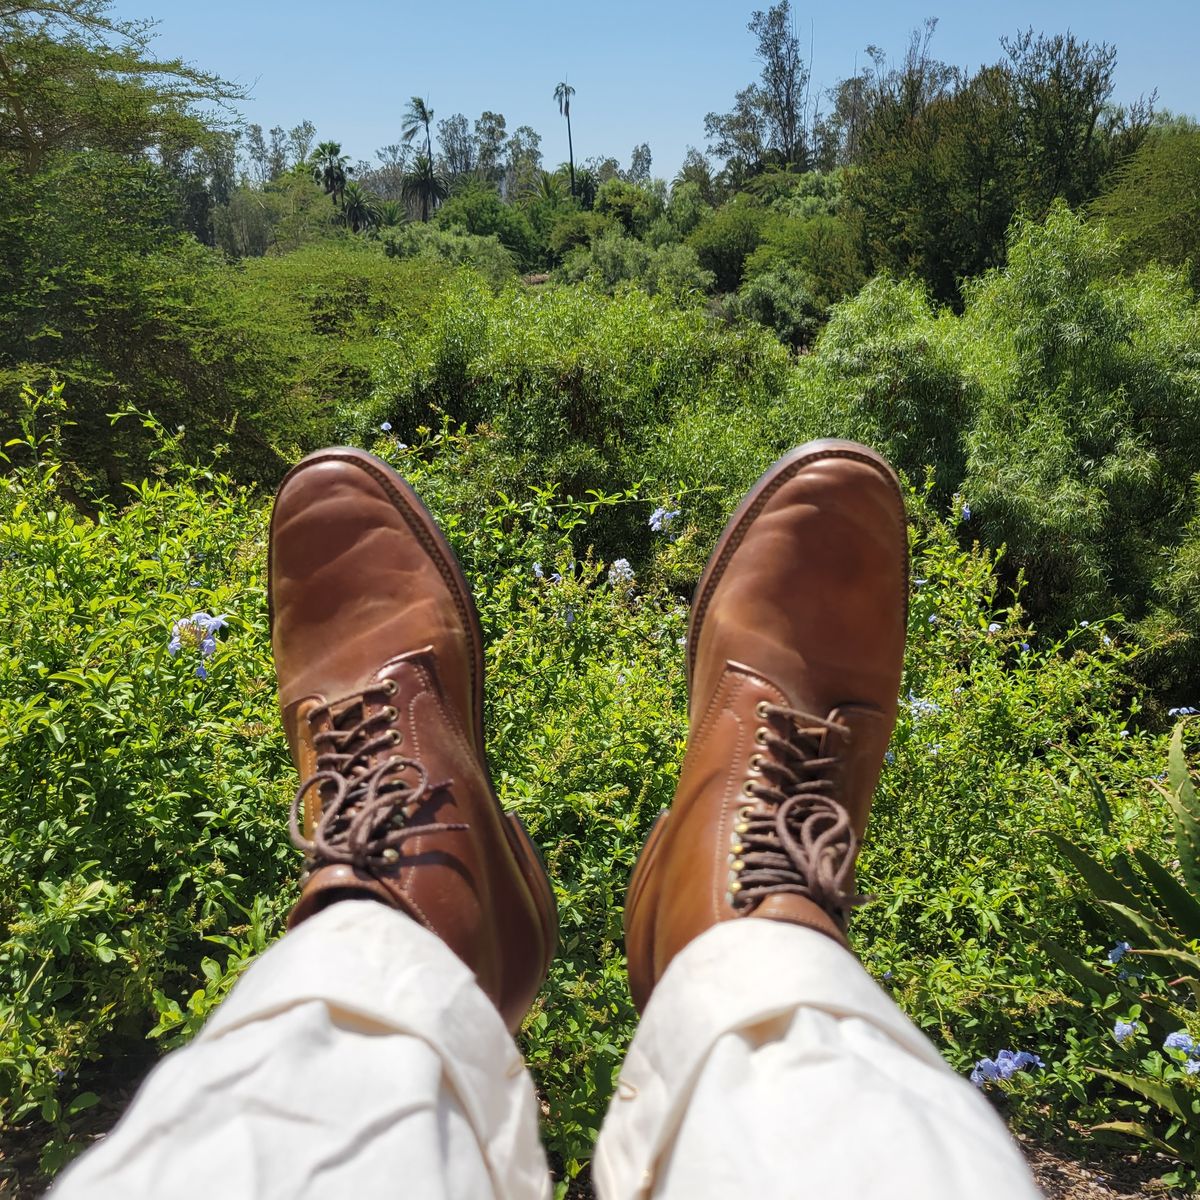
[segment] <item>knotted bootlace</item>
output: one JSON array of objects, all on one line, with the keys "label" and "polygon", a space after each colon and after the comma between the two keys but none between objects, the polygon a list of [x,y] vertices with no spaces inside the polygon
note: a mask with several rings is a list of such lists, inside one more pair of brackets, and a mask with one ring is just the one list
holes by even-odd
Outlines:
[{"label": "knotted bootlace", "polygon": [[[403,842],[420,835],[467,829],[465,824],[430,823],[410,824],[413,813],[438,790],[449,785],[449,781],[433,784],[421,762],[392,752],[403,736],[393,725],[398,714],[395,706],[368,703],[368,697],[392,696],[397,686],[389,680],[356,694],[319,707],[307,714],[311,725],[329,716],[329,727],[313,734],[313,743],[318,752],[316,772],[300,784],[291,807],[290,832],[292,841],[314,865],[349,864],[364,870],[378,870],[398,862]],[[300,815],[309,790],[318,789],[323,806],[310,841],[302,832]]]},{"label": "knotted bootlace", "polygon": [[851,909],[867,901],[853,889],[853,870],[859,843],[847,811],[835,796],[840,755],[829,751],[833,737],[848,743],[850,733],[847,726],[782,706],[760,701],[756,711],[764,723],[756,732],[756,744],[762,748],[750,761],[751,775],[743,785],[743,794],[754,801],[743,806],[734,832],[729,899],[734,908],[743,911],[769,895],[789,893],[809,898],[845,928]]}]

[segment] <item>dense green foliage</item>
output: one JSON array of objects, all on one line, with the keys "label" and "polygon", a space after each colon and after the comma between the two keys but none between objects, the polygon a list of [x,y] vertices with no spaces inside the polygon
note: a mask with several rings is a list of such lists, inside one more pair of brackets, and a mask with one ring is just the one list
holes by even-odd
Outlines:
[{"label": "dense green foliage", "polygon": [[[488,746],[501,800],[521,814],[547,859],[562,911],[562,952],[521,1036],[549,1109],[545,1136],[564,1180],[582,1171],[635,1018],[622,971],[623,884],[654,814],[669,801],[686,731],[682,649],[688,597],[727,513],[768,463],[802,440],[831,435],[870,441],[902,469],[910,488],[914,587],[901,711],[862,862],[863,887],[878,898],[858,916],[853,935],[870,968],[964,1073],[1009,1046],[1040,1054],[1044,1068],[987,1080],[1017,1122],[1044,1136],[1121,1120],[1136,1076],[1148,1135],[1187,1160],[1200,1088],[1184,1051],[1140,1053],[1112,1024],[1197,1032],[1194,999],[1150,966],[1155,916],[1096,910],[1069,865],[1086,862],[1089,886],[1112,870],[1142,899],[1194,890],[1194,865],[1172,840],[1172,811],[1155,789],[1170,710],[1195,705],[1200,662],[1200,388],[1195,123],[1113,104],[1115,50],[1066,35],[1018,35],[973,75],[930,56],[931,23],[894,68],[883,59],[832,88],[822,117],[801,101],[810,80],[785,1],[750,17],[762,75],[706,124],[715,161],[692,149],[671,184],[652,177],[650,147],[639,143],[628,167],[599,154],[544,170],[538,132],[493,112],[437,118],[428,99],[412,97],[396,142],[359,164],[309,124],[232,132],[217,118],[239,90],[194,68],[150,56],[147,26],[112,21],[105,0],[15,1],[0,12],[0,615],[11,649],[0,658],[0,963],[12,984],[0,999],[0,1129],[36,1144],[50,1173],[113,1115],[107,1104],[164,1047],[183,1043],[280,926],[297,885],[283,817],[295,782],[275,711],[263,581],[268,489],[302,452],[337,440],[375,448],[415,483],[454,543],[474,584],[488,641]],[[221,616],[212,646],[170,645],[176,621]],[[1171,914],[1174,951],[1200,954],[1200,937]],[[1117,937],[1129,939],[1138,970],[1103,961]],[[576,89],[561,82],[552,100],[569,130]],[[661,504],[682,512],[667,536],[647,522]],[[1162,1079],[1172,1087],[1165,1124],[1149,1111]],[[615,559],[632,563],[633,587],[608,583]],[[1185,723],[1173,761],[1195,745]]]}]

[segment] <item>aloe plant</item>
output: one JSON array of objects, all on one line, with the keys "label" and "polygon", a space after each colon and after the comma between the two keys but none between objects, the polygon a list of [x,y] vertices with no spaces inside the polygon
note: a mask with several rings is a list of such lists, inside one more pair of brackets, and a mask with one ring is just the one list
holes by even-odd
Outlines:
[{"label": "aloe plant", "polygon": [[[1142,850],[1118,856],[1107,866],[1057,833],[1049,835],[1078,874],[1092,900],[1106,912],[1132,943],[1134,954],[1162,959],[1178,974],[1171,986],[1189,990],[1195,1005],[1200,1006],[1200,803],[1184,757],[1182,721],[1176,726],[1170,743],[1166,782],[1153,781],[1173,812],[1178,875]],[[1176,1071],[1166,1070],[1178,1060],[1165,1055],[1158,1074],[1123,1072],[1093,1066],[1093,1073],[1126,1087],[1150,1107],[1129,1120],[1109,1120],[1091,1128],[1135,1137],[1195,1171],[1200,1170],[1200,1089]],[[1195,1014],[1194,1008],[1167,1001],[1160,1004],[1143,996],[1139,1012],[1160,1045]],[[1105,999],[1120,989],[1117,979],[1101,973],[1058,944],[1049,943],[1046,951],[1073,977]],[[1108,806],[1096,785],[1101,813],[1107,824]]]}]

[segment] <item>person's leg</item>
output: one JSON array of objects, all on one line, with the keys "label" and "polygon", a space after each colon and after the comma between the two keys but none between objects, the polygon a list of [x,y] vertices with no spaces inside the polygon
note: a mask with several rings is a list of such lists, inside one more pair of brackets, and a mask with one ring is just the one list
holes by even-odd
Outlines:
[{"label": "person's leg", "polygon": [[114,1133],[65,1174],[55,1196],[341,1196],[542,1196],[550,1191],[531,1086],[511,1038],[547,974],[557,932],[553,892],[523,827],[502,812],[487,776],[482,727],[482,638],[472,597],[451,549],[411,489],[387,465],[359,451],[339,448],[312,455],[291,472],[280,488],[272,518],[269,586],[272,640],[285,731],[302,782],[292,810],[292,837],[308,860],[287,936],[252,967],[192,1045],[169,1057],[153,1074]]},{"label": "person's leg", "polygon": [[349,901],[330,906],[275,944],[249,970],[190,1045],[170,1055],[151,1074],[117,1127],[59,1178],[52,1200],[153,1197],[237,1200],[320,1197],[522,1200],[550,1195],[549,1179],[539,1138],[536,1103],[528,1074],[497,1010],[476,984],[471,971],[434,935],[407,917],[374,902]]},{"label": "person's leg", "polygon": [[716,925],[676,955],[655,989],[624,1065],[598,1144],[592,1173],[600,1200],[627,1200],[639,1196],[689,1200],[735,1195],[822,1200],[961,1200],[966,1197],[1024,1200],[1038,1195],[1023,1158],[999,1118],[975,1087],[951,1071],[925,1036],[911,1024],[847,949],[812,929],[763,919]]},{"label": "person's leg", "polygon": [[755,486],[724,532],[697,589],[688,641],[690,737],[674,803],[654,829],[631,879],[626,910],[626,941],[633,998],[645,1010],[598,1145],[594,1174],[602,1200],[653,1194],[666,1197],[726,1196],[731,1188],[764,1197],[1036,1196],[1029,1174],[1002,1125],[966,1081],[957,1078],[849,953],[846,931],[856,896],[853,868],[896,712],[906,627],[907,541],[905,510],[896,477],[879,455],[854,443],[827,441],[804,446],[778,462]]}]

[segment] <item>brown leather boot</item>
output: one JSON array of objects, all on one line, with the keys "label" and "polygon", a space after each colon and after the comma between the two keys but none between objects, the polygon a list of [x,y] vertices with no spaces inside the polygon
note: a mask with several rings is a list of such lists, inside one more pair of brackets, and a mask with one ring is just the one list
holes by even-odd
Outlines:
[{"label": "brown leather boot", "polygon": [[907,620],[907,537],[905,508],[894,472],[878,454],[852,442],[825,440],[806,444],[780,460],[758,481],[725,529],[697,587],[688,640],[690,738],[674,802],[654,827],[630,880],[624,923],[633,1000],[641,1009],[673,956],[715,923],[749,916],[807,925],[845,943],[849,910],[855,905],[854,864],[896,713]]},{"label": "brown leather boot", "polygon": [[292,838],[308,857],[302,892],[288,923],[293,926],[335,900],[369,898],[397,908],[442,938],[472,970],[510,1028],[515,1031],[544,980],[556,945],[556,907],[540,858],[517,818],[502,811],[490,783],[484,751],[482,634],[470,590],[448,544],[413,491],[390,467],[362,451],[339,448],[315,452],[289,473],[278,490],[271,526],[269,589],[273,648],[284,724],[301,783],[292,812]]}]

